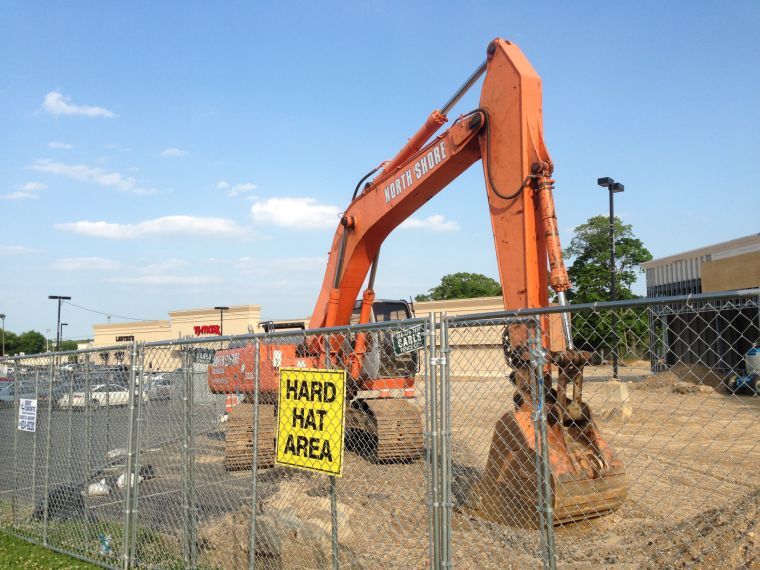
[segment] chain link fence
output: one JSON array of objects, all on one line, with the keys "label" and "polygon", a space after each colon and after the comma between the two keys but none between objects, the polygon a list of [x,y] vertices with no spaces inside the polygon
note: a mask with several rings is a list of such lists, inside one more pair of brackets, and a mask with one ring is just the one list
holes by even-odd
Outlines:
[{"label": "chain link fence", "polygon": [[[757,443],[760,322],[759,290],[732,294],[641,300],[499,314],[431,317],[322,330],[296,330],[123,346],[3,359],[10,381],[0,384],[0,530],[107,567],[122,568],[482,568],[628,565],[632,567],[750,567],[760,563],[756,524],[760,513],[760,448]],[[562,339],[561,311],[570,311],[573,351]],[[330,408],[344,393],[346,405]],[[323,378],[317,370],[338,371]]]}]

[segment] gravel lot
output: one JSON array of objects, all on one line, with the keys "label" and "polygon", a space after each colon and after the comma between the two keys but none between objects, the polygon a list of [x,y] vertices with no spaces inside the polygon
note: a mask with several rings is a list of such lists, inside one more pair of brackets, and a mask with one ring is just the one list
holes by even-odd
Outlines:
[{"label": "gravel lot", "polygon": [[[600,395],[608,370],[591,368],[584,395],[598,415],[601,432],[626,465],[630,491],[624,507],[610,515],[556,529],[558,560],[563,568],[715,567],[719,561],[726,567],[759,567],[757,530],[760,451],[756,438],[760,398],[748,395],[731,396],[716,390],[682,394],[673,391],[680,378],[670,373],[649,376],[643,363],[623,370],[634,415],[625,420],[610,411]],[[350,451],[337,486],[342,561],[346,567],[425,567],[429,549],[426,474],[424,462],[377,465]],[[458,509],[467,499],[468,487],[484,468],[494,424],[511,405],[513,388],[501,378],[456,379],[452,384],[453,564],[460,568],[494,568],[539,566],[541,544],[538,532],[481,521]],[[218,424],[219,404],[208,404],[194,415],[196,496],[200,562],[209,567],[239,567],[247,557],[251,496],[251,473],[227,473],[223,466],[223,424]],[[140,523],[167,537],[166,559],[181,554],[182,520],[182,427],[180,402],[150,402],[143,433],[141,463],[154,465],[157,477],[140,485]],[[286,515],[329,533],[329,501],[325,476],[278,468],[259,473],[258,507],[262,520],[279,520]],[[84,436],[83,414],[54,410],[51,452],[56,468],[51,470],[51,484],[83,478],[87,449],[76,441]],[[126,409],[95,414],[90,464],[100,462],[107,449],[125,445]],[[291,544],[283,545],[282,567],[321,567],[330,545],[293,531]],[[26,433],[17,439],[17,449],[23,459],[16,481],[18,503],[29,511],[42,492],[39,479],[31,486],[33,440]],[[121,520],[120,492],[90,500],[88,506],[99,520]],[[12,413],[0,410],[0,432],[4,452],[12,451],[14,426]],[[0,467],[0,491],[6,499],[13,490],[14,475],[5,460]],[[73,458],[68,458],[68,419],[73,419]],[[36,461],[40,461],[45,432],[38,433]],[[423,385],[418,386],[421,410]],[[144,561],[160,565],[161,559]]]}]

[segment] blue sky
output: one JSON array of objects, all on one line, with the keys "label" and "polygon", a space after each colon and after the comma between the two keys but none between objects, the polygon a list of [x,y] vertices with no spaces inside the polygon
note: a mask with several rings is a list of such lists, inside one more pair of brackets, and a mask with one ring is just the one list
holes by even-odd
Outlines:
[{"label": "blue sky", "polygon": [[[247,2],[39,3],[16,1],[0,5],[0,308],[11,331],[55,329],[55,307],[49,294],[71,295],[73,303],[116,315],[162,319],[170,309],[259,302],[269,318],[301,317],[312,313],[334,227],[359,177],[397,151],[433,109],[441,106],[483,59],[488,42],[497,35],[516,42],[543,78],[545,135],[555,166],[557,212],[565,245],[575,226],[607,209],[606,194],[594,184],[598,176],[612,176],[626,185],[615,206],[656,257],[756,232],[760,145],[758,2],[431,2],[261,3]],[[416,226],[397,230],[384,245],[376,289],[382,297],[407,297],[431,288],[446,272],[469,271],[497,275],[480,165],[476,165],[415,215]],[[64,305],[65,337],[84,337],[105,317]],[[479,86],[452,112],[451,117],[477,106]]]}]

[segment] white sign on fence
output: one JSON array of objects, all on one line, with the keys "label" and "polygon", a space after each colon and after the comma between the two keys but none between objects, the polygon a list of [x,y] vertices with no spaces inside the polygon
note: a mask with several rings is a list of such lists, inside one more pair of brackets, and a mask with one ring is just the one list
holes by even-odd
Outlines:
[{"label": "white sign on fence", "polygon": [[19,399],[19,406],[18,430],[30,432],[36,432],[37,407],[37,399]]}]

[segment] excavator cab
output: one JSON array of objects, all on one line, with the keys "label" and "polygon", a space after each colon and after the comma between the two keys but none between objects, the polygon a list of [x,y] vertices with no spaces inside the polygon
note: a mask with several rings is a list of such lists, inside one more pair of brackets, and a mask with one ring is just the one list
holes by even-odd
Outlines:
[{"label": "excavator cab", "polygon": [[[367,340],[367,350],[363,357],[360,375],[355,380],[364,383],[368,380],[395,379],[413,379],[418,371],[419,367],[419,360],[417,351],[401,355],[395,355],[392,343],[392,335],[395,329],[385,329],[365,333]],[[378,299],[373,302],[370,322],[381,322],[396,321],[401,322],[414,316],[410,303],[404,300],[396,300]],[[359,324],[362,302],[356,301],[351,319],[351,324]]]}]

